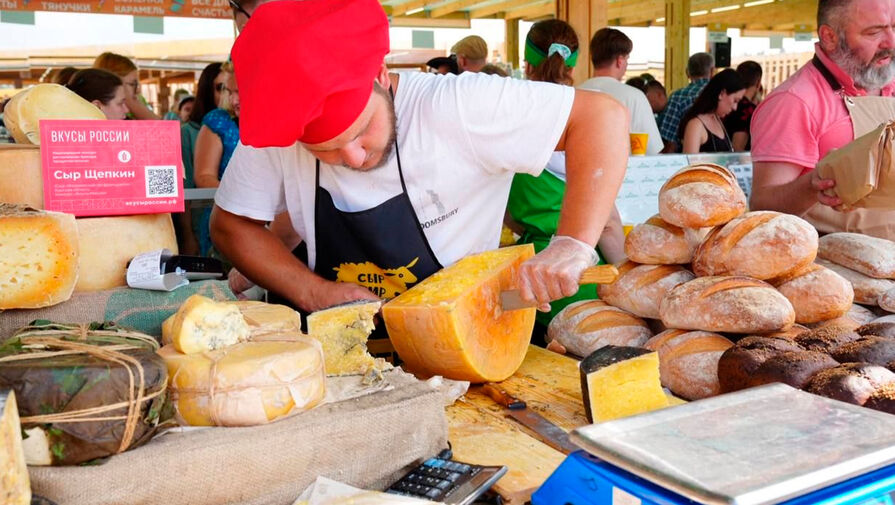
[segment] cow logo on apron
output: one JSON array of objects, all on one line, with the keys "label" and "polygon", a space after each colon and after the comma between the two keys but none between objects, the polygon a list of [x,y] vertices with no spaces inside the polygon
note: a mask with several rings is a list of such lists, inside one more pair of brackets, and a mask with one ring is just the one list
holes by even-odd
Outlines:
[{"label": "cow logo on apron", "polygon": [[371,262],[355,263],[343,263],[339,266],[332,269],[336,271],[336,281],[353,283],[367,288],[373,293],[383,299],[390,299],[407,290],[409,285],[415,284],[419,280],[410,269],[418,262],[419,257],[412,260],[409,264],[395,268],[383,269]]}]

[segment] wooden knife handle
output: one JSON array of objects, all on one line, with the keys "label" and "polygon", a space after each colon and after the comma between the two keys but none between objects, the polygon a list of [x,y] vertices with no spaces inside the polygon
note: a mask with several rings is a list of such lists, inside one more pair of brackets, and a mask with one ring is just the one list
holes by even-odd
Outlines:
[{"label": "wooden knife handle", "polygon": [[579,284],[611,284],[618,278],[619,273],[616,267],[611,264],[607,264],[603,265],[599,265],[587,268],[582,273]]},{"label": "wooden knife handle", "polygon": [[527,408],[525,402],[514,397],[494,384],[486,384],[482,386],[482,391],[497,403],[509,409],[514,410]]}]

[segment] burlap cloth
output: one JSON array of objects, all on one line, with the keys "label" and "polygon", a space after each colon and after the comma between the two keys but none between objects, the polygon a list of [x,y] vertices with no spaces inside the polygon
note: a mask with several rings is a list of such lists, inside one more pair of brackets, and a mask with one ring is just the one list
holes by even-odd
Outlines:
[{"label": "burlap cloth", "polygon": [[401,476],[409,467],[447,447],[447,424],[441,394],[428,385],[409,376],[388,374],[392,389],[323,406],[271,424],[247,428],[214,428],[163,435],[142,447],[114,456],[101,465],[68,467],[29,467],[33,492],[63,505],[178,505],[209,505],[232,504],[259,505],[289,505],[320,475],[364,489],[382,489]]}]

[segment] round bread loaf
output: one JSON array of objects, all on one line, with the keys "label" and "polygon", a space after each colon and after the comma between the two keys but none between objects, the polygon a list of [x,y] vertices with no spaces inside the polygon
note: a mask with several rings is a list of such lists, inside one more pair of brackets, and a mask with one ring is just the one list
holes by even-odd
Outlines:
[{"label": "round bread loaf", "polygon": [[840,364],[828,354],[816,351],[791,351],[774,355],[763,362],[752,375],[749,382],[750,386],[756,386],[778,382],[785,383],[800,390],[806,386],[813,375],[822,370],[838,366]]},{"label": "round bread loaf", "polygon": [[786,329],[794,323],[795,315],[792,305],[786,298],[767,283],[747,277],[701,277],[679,285],[670,290],[660,305],[660,315],[664,324],[671,328],[737,333],[767,333]]},{"label": "round bread loaf", "polygon": [[684,228],[702,228],[723,224],[744,213],[746,209],[746,198],[735,177],[728,169],[715,164],[695,164],[679,170],[666,181],[659,193],[659,211],[663,220],[676,226]]},{"label": "round bread loaf", "polygon": [[815,329],[827,327],[839,327],[853,330],[876,319],[876,315],[871,311],[861,305],[853,304],[847,313],[841,317],[806,325],[810,328]]},{"label": "round bread loaf", "polygon": [[721,392],[718,376],[718,362],[721,355],[734,345],[731,341],[715,333],[700,331],[668,330],[650,339],[643,347],[658,352],[660,365],[660,376],[662,384],[676,395],[685,399],[694,400],[717,395]]},{"label": "round bread loaf", "polygon": [[773,285],[792,303],[796,316],[796,322],[806,324],[830,320],[847,314],[853,303],[854,293],[851,283],[833,271],[815,263],[810,264],[788,275],[768,281]]},{"label": "round bread loaf", "polygon": [[761,364],[775,355],[787,352],[803,352],[802,346],[790,340],[783,338],[773,338],[758,336],[751,336],[742,339],[733,347],[729,348],[721,355],[718,365],[718,374],[719,384],[722,392],[731,392],[751,387],[751,377]]},{"label": "round bread loaf", "polygon": [[640,317],[655,319],[660,318],[659,309],[660,305],[666,294],[674,287],[695,277],[691,272],[678,265],[641,265],[628,261],[618,267],[619,277],[612,284],[601,284],[598,288],[599,297],[610,305],[624,309]]},{"label": "round bread loaf", "polygon": [[609,345],[640,347],[653,335],[645,321],[623,310],[606,304],[599,300],[586,300],[570,304],[556,315],[548,326],[546,338],[548,344],[555,342],[579,357],[585,357],[601,347]]},{"label": "round bread loaf", "polygon": [[878,305],[883,309],[889,312],[895,312],[895,288],[893,288],[888,290],[882,294],[878,298]]},{"label": "round bread loaf", "polygon": [[795,324],[789,328],[785,330],[763,334],[762,336],[772,338],[777,338],[789,340],[794,340],[797,336],[801,335],[810,331],[808,328],[799,324]]},{"label": "round bread loaf", "polygon": [[867,276],[880,279],[888,279],[895,278],[895,242],[885,239],[857,233],[847,233],[841,232],[827,234],[821,239],[818,253],[820,257],[861,273]]},{"label": "round bread loaf", "polygon": [[885,367],[890,362],[895,360],[895,339],[891,338],[872,336],[867,336],[858,340],[843,344],[836,348],[830,353],[833,358],[842,363],[855,362],[863,362],[878,365]]},{"label": "round bread loaf", "polygon": [[895,338],[895,322],[872,321],[874,322],[866,323],[855,330],[859,335],[866,336],[875,336],[891,338]]},{"label": "round bread loaf", "polygon": [[871,397],[864,403],[864,406],[873,409],[891,414],[895,414],[895,382],[884,385],[875,391]]},{"label": "round bread loaf", "polygon": [[624,249],[628,259],[637,263],[658,265],[687,264],[691,262],[694,251],[703,237],[697,230],[684,229],[666,222],[658,215],[654,215],[645,222],[634,226],[625,238]]},{"label": "round bread loaf", "polygon": [[861,273],[821,258],[817,258],[816,262],[821,265],[830,269],[839,274],[852,284],[854,292],[854,299],[856,303],[876,306],[879,302],[879,298],[888,291],[895,288],[895,281],[887,279],[881,279],[870,277]]},{"label": "round bread loaf", "polygon": [[811,351],[816,351],[828,353],[842,345],[859,340],[863,337],[848,328],[835,326],[829,326],[812,330],[804,334],[795,337],[795,342],[804,348]]},{"label": "round bread loaf", "polygon": [[772,211],[755,211],[736,218],[726,224],[711,231],[695,252],[692,265],[694,273],[700,276],[723,275],[741,275],[763,280],[780,277],[812,263],[817,253],[818,233],[812,225],[799,217]]},{"label": "round bread loaf", "polygon": [[836,367],[823,370],[815,374],[807,386],[806,390],[812,393],[853,404],[862,405],[879,389],[895,382],[895,374],[883,367],[866,363],[846,363]]}]

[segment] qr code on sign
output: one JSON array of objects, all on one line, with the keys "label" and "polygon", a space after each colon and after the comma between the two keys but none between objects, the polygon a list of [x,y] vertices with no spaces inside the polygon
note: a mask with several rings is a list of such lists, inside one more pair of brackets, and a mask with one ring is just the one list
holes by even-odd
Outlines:
[{"label": "qr code on sign", "polygon": [[173,197],[178,195],[177,175],[176,166],[145,166],[146,197]]}]

